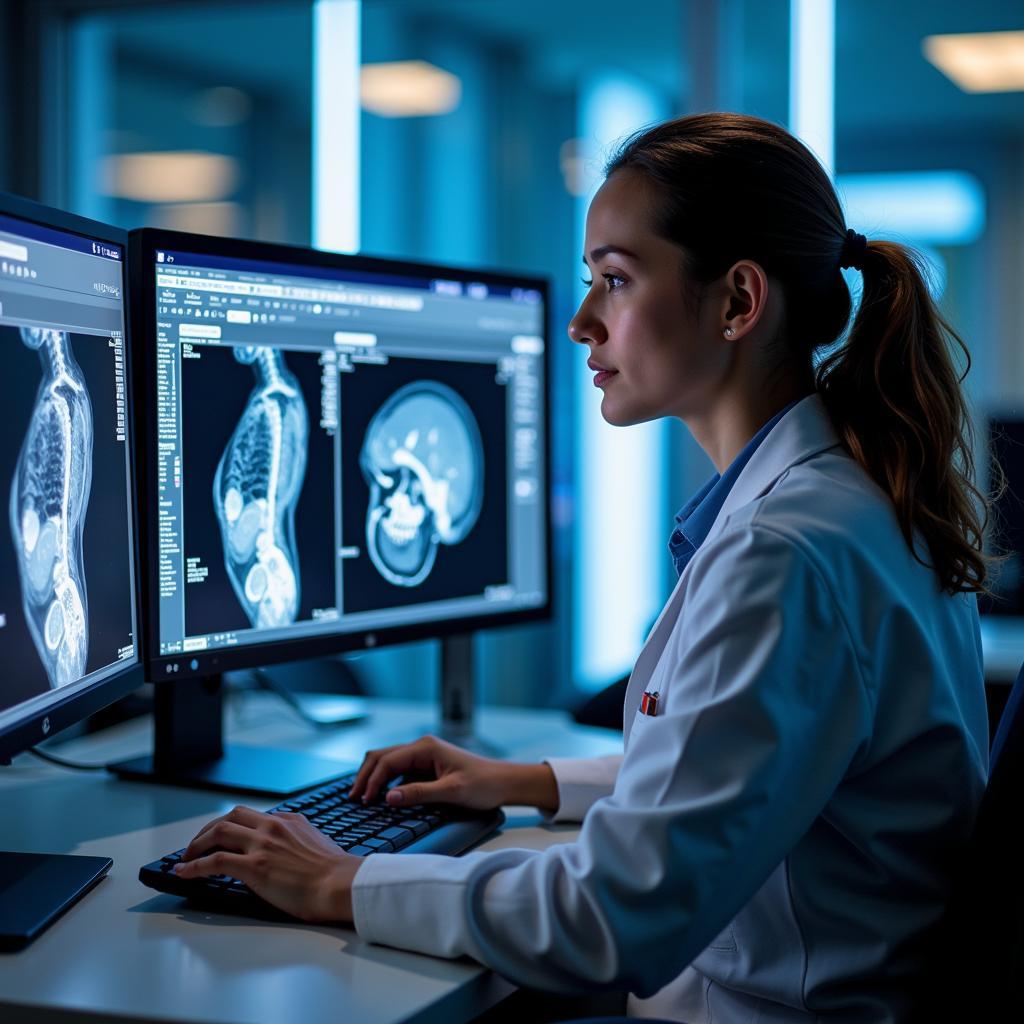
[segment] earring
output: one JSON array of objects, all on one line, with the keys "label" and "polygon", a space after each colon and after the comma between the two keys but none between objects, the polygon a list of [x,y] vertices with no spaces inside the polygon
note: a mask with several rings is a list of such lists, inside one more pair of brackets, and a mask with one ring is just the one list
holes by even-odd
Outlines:
[{"label": "earring", "polygon": [[728,327],[724,329],[723,333],[726,338],[732,338],[735,333],[735,329],[732,327]]}]

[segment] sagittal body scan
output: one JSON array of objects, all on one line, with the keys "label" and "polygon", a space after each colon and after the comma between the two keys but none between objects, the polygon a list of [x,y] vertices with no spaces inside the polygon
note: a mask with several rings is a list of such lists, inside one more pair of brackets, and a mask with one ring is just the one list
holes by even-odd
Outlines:
[{"label": "sagittal body scan", "polygon": [[484,468],[483,449],[479,428],[471,411],[462,398],[447,385],[432,381],[418,381],[404,386],[387,399],[369,422],[360,456],[360,466],[370,491],[366,523],[367,550],[374,565],[383,578],[398,586],[413,587],[423,582],[432,570],[439,544],[454,545],[463,540],[476,522],[482,505]]},{"label": "sagittal body scan", "polygon": [[219,462],[213,488],[215,512],[220,525],[227,572],[239,600],[254,627],[265,628],[291,624],[299,609],[300,577],[294,526],[295,511],[304,478],[307,458],[308,419],[299,384],[279,351],[265,347],[246,346],[233,350],[238,362],[251,365],[258,379],[239,422]]},{"label": "sagittal body scan", "polygon": [[23,327],[20,332],[23,343],[39,352],[44,372],[15,471],[10,500],[10,521],[17,557],[24,613],[52,688],[72,682],[85,674],[88,646],[88,610],[82,551],[84,522],[91,488],[94,430],[91,404],[82,372],[74,358],[68,333],[55,330]]}]

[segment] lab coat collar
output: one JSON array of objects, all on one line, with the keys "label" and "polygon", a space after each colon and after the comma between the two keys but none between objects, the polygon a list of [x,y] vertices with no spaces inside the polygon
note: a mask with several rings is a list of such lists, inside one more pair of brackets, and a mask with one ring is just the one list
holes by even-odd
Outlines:
[{"label": "lab coat collar", "polygon": [[813,394],[800,401],[781,418],[754,453],[740,474],[722,506],[705,542],[720,533],[729,515],[765,494],[786,471],[821,452],[841,445],[820,395]]},{"label": "lab coat collar", "polygon": [[[816,393],[797,403],[777,422],[755,451],[737,478],[702,545],[707,543],[721,532],[728,517],[731,513],[766,493],[787,470],[821,452],[839,446],[840,442],[835,432],[821,398]],[[690,574],[691,561],[684,569],[662,611],[646,640],[632,673],[625,700],[625,724],[627,738],[631,727],[632,714],[639,700],[638,680],[649,678],[666,642],[667,635],[674,627]]]}]

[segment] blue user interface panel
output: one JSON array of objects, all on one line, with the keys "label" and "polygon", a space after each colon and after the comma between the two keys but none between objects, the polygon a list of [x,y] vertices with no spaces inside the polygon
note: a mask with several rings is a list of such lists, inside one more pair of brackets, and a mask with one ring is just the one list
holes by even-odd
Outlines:
[{"label": "blue user interface panel", "polygon": [[0,729],[11,719],[48,709],[52,700],[81,692],[138,662],[131,499],[131,461],[127,418],[122,247],[0,215],[0,402],[5,426],[0,446]]},{"label": "blue user interface panel", "polygon": [[548,599],[547,566],[543,298],[536,289],[230,259],[218,256],[155,251],[155,273],[158,544],[158,635],[160,656],[503,614],[544,606]]}]

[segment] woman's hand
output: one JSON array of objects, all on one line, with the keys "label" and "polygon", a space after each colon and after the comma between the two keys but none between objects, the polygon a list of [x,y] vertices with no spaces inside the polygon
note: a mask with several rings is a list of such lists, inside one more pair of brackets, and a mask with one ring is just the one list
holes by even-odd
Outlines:
[{"label": "woman's hand", "polygon": [[207,824],[190,843],[174,872],[181,878],[191,878],[221,874],[240,879],[261,897],[281,910],[308,922],[352,922],[351,887],[362,858],[346,853],[298,813],[265,814],[240,805],[226,815]]},{"label": "woman's hand", "polygon": [[387,792],[386,801],[389,806],[408,806],[417,804],[446,803],[481,810],[488,810],[500,806],[506,799],[505,775],[509,766],[502,762],[472,754],[461,748],[433,736],[423,736],[416,742],[367,751],[349,795],[350,799],[361,799],[367,803],[375,799],[383,788],[395,777],[409,774],[433,776],[422,781],[405,782]]},{"label": "woman's hand", "polygon": [[437,803],[446,803],[479,810],[489,810],[505,804],[530,804],[549,811],[558,807],[559,801],[556,783],[550,768],[544,764],[532,765],[511,763],[479,756],[433,736],[425,736],[414,742],[370,751],[365,756],[349,795],[350,799],[373,800],[394,777],[407,774],[434,776],[421,781],[404,782],[388,791],[385,802],[392,807]]}]

